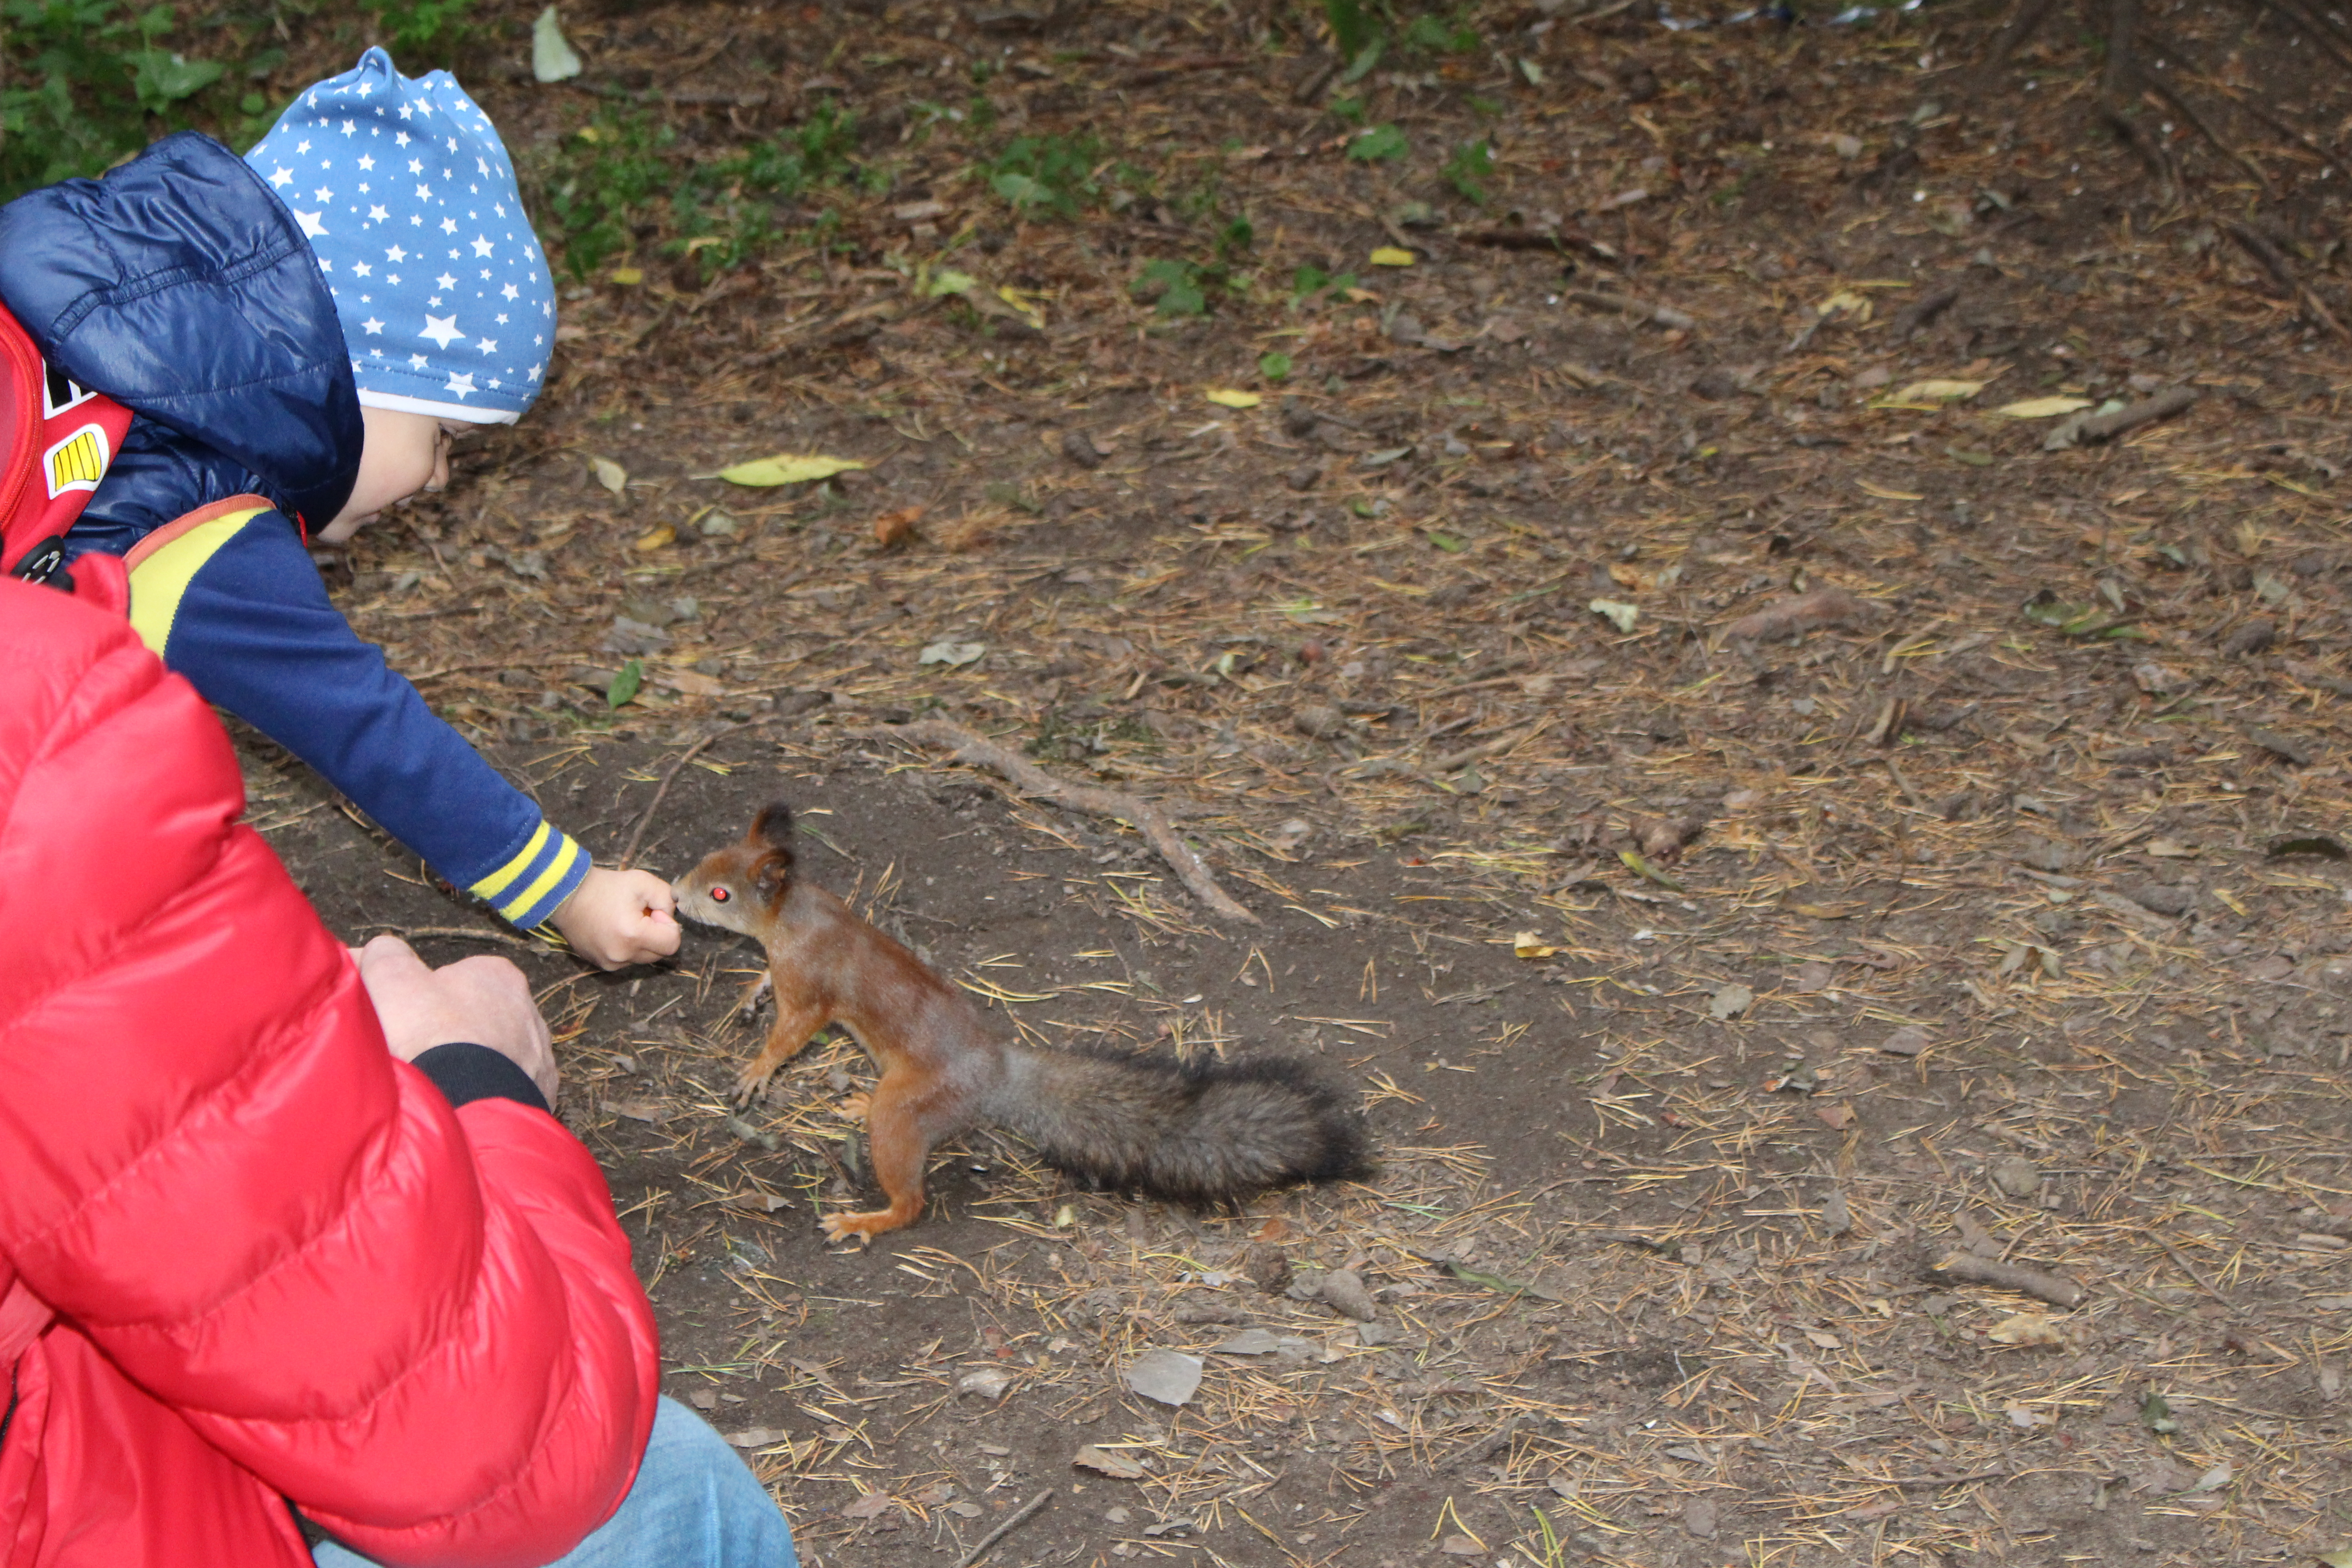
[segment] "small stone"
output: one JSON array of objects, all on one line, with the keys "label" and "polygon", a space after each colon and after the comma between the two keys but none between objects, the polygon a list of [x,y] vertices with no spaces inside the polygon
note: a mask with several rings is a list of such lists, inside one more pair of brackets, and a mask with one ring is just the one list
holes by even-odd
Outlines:
[{"label": "small stone", "polygon": [[1281,1294],[1291,1282],[1292,1264],[1280,1248],[1268,1243],[1255,1243],[1248,1247],[1243,1261],[1242,1271],[1260,1290],[1267,1294]]},{"label": "small stone", "polygon": [[1360,1321],[1370,1321],[1376,1315],[1376,1310],[1361,1276],[1350,1269],[1339,1269],[1327,1274],[1321,1282],[1318,1293],[1321,1300],[1344,1315]]},{"label": "small stone", "polygon": [[2032,1161],[2021,1155],[2010,1154],[1994,1161],[1988,1172],[1995,1185],[2007,1195],[2020,1199],[2031,1198],[2039,1192],[2043,1178],[2039,1167]]},{"label": "small stone", "polygon": [[2158,914],[2176,917],[2184,914],[2196,905],[2197,894],[2193,887],[2149,884],[2126,889],[2126,896],[2142,907]]},{"label": "small stone", "polygon": [[1064,433],[1060,444],[1063,455],[1071,461],[1083,468],[1093,469],[1101,464],[1105,457],[1083,430],[1070,429]]},{"label": "small stone", "polygon": [[1313,489],[1322,476],[1321,465],[1307,462],[1293,468],[1286,476],[1286,482],[1290,489],[1302,492]]},{"label": "small stone", "polygon": [[1343,732],[1346,728],[1346,718],[1336,709],[1326,705],[1309,704],[1295,709],[1292,714],[1292,722],[1295,729],[1315,739],[1324,740]]},{"label": "small stone", "polygon": [[1714,1537],[1717,1527],[1717,1515],[1716,1506],[1705,1498],[1694,1498],[1686,1500],[1682,1511],[1684,1526],[1691,1535],[1702,1539]]}]

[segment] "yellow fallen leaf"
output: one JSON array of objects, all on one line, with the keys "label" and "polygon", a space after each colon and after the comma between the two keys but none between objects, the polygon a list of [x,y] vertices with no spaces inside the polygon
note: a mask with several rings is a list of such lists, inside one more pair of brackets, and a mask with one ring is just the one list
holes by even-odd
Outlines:
[{"label": "yellow fallen leaf", "polygon": [[616,268],[610,275],[611,280],[617,285],[635,286],[644,283],[644,274],[641,268],[633,267]]},{"label": "yellow fallen leaf", "polygon": [[1982,390],[1985,382],[1950,379],[1927,379],[1910,384],[1894,395],[1893,402],[1939,404],[1970,398]]},{"label": "yellow fallen leaf", "polygon": [[1877,485],[1866,479],[1861,479],[1856,482],[1864,492],[1881,499],[1908,501],[1925,500],[1924,495],[1897,490]]},{"label": "yellow fallen leaf", "polygon": [[1874,310],[1869,298],[1851,290],[1840,290],[1828,297],[1816,308],[1817,315],[1825,318],[1834,313],[1847,316],[1857,321],[1868,321]]},{"label": "yellow fallen leaf", "polygon": [[2092,406],[2092,401],[2086,398],[2059,395],[2054,395],[2010,403],[1991,411],[1998,416],[2021,419],[2039,419],[2069,414]]},{"label": "yellow fallen leaf", "polygon": [[1373,249],[1370,254],[1369,260],[1372,265],[1397,268],[1415,266],[1416,258],[1411,251],[1396,247],[1382,247]]},{"label": "yellow fallen leaf", "polygon": [[627,481],[626,470],[618,463],[607,458],[599,457],[591,458],[591,468],[596,481],[609,491],[617,494],[623,490]]},{"label": "yellow fallen leaf", "polygon": [[2046,1314],[2030,1312],[2011,1315],[1988,1331],[1987,1338],[1991,1342],[2006,1345],[2064,1347],[2068,1342],[2063,1328]]},{"label": "yellow fallen leaf", "polygon": [[1535,960],[1555,955],[1560,951],[1557,946],[1543,944],[1538,931],[1528,931],[1517,933],[1514,940],[1515,957],[1524,960]]},{"label": "yellow fallen leaf", "polygon": [[1045,297],[1043,293],[1021,289],[1010,285],[1002,285],[995,291],[998,298],[1023,314],[1032,325],[1042,329],[1045,324],[1045,315],[1040,301]]},{"label": "yellow fallen leaf", "polygon": [[744,462],[719,471],[715,477],[739,486],[764,488],[821,480],[845,471],[864,469],[868,466],[862,461],[826,456],[779,454],[773,457]]},{"label": "yellow fallen leaf", "polygon": [[1208,390],[1204,395],[1209,402],[1230,408],[1245,409],[1259,406],[1263,400],[1259,395],[1241,390],[1218,388]]},{"label": "yellow fallen leaf", "polygon": [[676,537],[676,529],[668,524],[662,524],[649,531],[634,542],[633,548],[641,552],[649,552],[660,549],[673,542]]}]

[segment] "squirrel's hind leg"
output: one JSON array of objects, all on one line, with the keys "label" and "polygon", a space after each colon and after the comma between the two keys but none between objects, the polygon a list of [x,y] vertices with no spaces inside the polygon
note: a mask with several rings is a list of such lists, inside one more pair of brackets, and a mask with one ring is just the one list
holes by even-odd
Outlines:
[{"label": "squirrel's hind leg", "polygon": [[868,1153],[875,1175],[889,1202],[884,1210],[828,1215],[821,1221],[827,1241],[837,1242],[856,1237],[864,1241],[913,1223],[924,1207],[924,1174],[931,1141],[923,1125],[923,1105],[917,1075],[895,1069],[886,1071],[869,1099],[866,1110]]}]

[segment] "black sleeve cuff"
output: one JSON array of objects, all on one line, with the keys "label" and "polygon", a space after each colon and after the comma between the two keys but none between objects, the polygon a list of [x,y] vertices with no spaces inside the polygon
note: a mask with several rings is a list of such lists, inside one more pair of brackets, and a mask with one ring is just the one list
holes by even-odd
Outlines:
[{"label": "black sleeve cuff", "polygon": [[505,1098],[547,1112],[551,1108],[528,1073],[505,1055],[481,1045],[460,1042],[436,1046],[414,1058],[412,1065],[424,1073],[446,1096],[454,1108],[488,1098]]}]

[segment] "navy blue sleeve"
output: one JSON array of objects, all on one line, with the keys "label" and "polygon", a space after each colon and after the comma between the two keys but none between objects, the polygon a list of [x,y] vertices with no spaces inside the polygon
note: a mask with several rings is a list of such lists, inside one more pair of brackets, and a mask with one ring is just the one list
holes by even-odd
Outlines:
[{"label": "navy blue sleeve", "polygon": [[511,1100],[544,1111],[551,1109],[535,1083],[519,1065],[496,1049],[468,1042],[455,1042],[434,1047],[414,1058],[412,1063],[439,1089],[454,1108],[482,1099],[498,1098]]},{"label": "navy blue sleeve", "polygon": [[547,824],[536,804],[499,775],[337,611],[289,521],[268,510],[200,525],[142,562],[131,575],[132,622],[163,658],[205,695],[293,752],[448,880],[488,900],[507,920],[526,929],[543,923],[586,874],[589,859],[577,844]]}]

